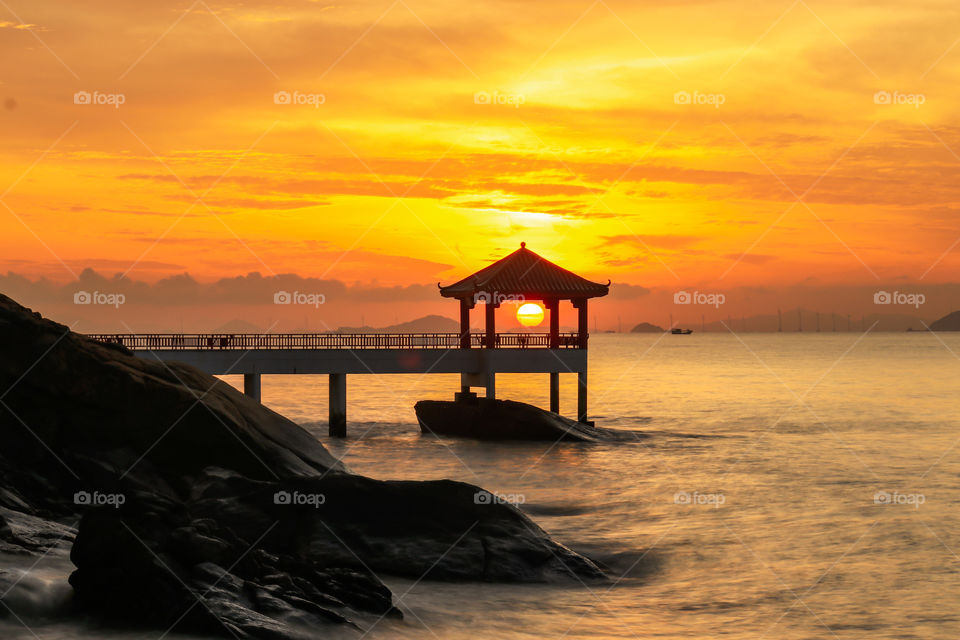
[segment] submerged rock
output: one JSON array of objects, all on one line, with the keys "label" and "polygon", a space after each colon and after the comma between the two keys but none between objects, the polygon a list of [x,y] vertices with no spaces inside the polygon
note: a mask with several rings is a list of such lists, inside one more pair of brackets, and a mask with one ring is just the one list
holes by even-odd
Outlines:
[{"label": "submerged rock", "polygon": [[592,425],[572,420],[529,404],[509,400],[478,398],[471,401],[420,401],[415,404],[415,411],[423,433],[488,440],[535,440],[596,442],[634,440],[645,436],[640,432],[599,428]]},{"label": "submerged rock", "polygon": [[[513,506],[478,501],[479,488],[456,482],[381,482],[352,474],[305,430],[213,377],[186,366],[138,359],[121,347],[97,343],[44,319],[0,294],[0,388],[9,389],[0,408],[0,506],[43,522],[71,524],[83,513],[70,556],[77,568],[71,577],[77,607],[107,619],[156,628],[254,638],[296,638],[321,624],[356,625],[399,613],[378,574],[445,580],[542,581],[565,577],[600,579],[604,576],[594,563],[557,543]],[[4,510],[0,542],[41,549],[48,536],[41,529],[26,538]]]}]

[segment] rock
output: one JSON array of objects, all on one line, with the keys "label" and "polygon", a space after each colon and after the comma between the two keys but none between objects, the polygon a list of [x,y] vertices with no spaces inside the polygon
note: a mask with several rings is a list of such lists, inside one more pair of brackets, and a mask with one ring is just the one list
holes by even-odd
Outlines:
[{"label": "rock", "polygon": [[[303,429],[215,378],[187,366],[138,359],[123,348],[90,341],[0,295],[0,388],[9,389],[0,408],[0,503],[14,513],[57,528],[81,518],[70,555],[77,568],[70,578],[79,610],[110,620],[158,629],[252,638],[299,638],[326,624],[354,625],[399,613],[378,574],[449,580],[546,581],[560,578],[603,579],[596,564],[553,541],[527,517],[510,505],[477,503],[479,488],[456,482],[382,482],[354,475]],[[39,549],[51,536],[23,536],[6,510],[0,540],[17,539]]]},{"label": "rock", "polygon": [[423,433],[472,438],[484,440],[529,440],[593,442],[635,440],[645,436],[640,432],[606,429],[575,421],[526,403],[497,399],[477,398],[471,401],[418,401],[414,407]]},{"label": "rock", "polygon": [[664,333],[665,329],[650,323],[643,322],[638,324],[631,329],[631,333]]},{"label": "rock", "polygon": [[960,311],[955,311],[932,323],[928,328],[932,331],[960,331]]},{"label": "rock", "polygon": [[68,546],[74,540],[76,532],[75,528],[66,524],[7,509],[0,507],[0,552],[30,555],[38,555],[60,545]]},{"label": "rock", "polygon": [[[267,523],[256,536],[246,535],[251,525],[237,531],[207,519],[192,520],[183,506],[160,502],[139,501],[110,513],[104,510],[88,512],[70,556],[79,569],[70,576],[79,606],[110,618],[160,629],[184,629],[213,635],[264,638],[298,638],[309,628],[335,623],[350,623],[344,612],[399,616],[392,604],[390,591],[366,569],[352,570],[326,565],[326,558],[302,558],[284,547],[282,538],[270,535],[279,522]],[[247,512],[259,527],[266,519],[264,513]],[[190,501],[186,507],[203,506]],[[216,511],[216,505],[206,505],[207,509]]]}]

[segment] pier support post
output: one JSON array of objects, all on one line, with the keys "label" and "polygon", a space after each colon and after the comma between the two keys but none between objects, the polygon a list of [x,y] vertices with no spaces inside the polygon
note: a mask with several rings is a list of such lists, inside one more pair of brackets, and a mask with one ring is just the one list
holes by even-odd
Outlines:
[{"label": "pier support post", "polygon": [[329,430],[328,432],[330,437],[346,437],[346,373],[331,373],[329,376]]},{"label": "pier support post", "polygon": [[496,395],[495,388],[495,373],[491,371],[492,372],[488,372],[486,382],[486,398],[491,399],[495,399]]},{"label": "pier support post", "polygon": [[578,421],[584,423],[589,423],[587,416],[587,370],[578,372],[578,409],[577,411]]},{"label": "pier support post", "polygon": [[260,403],[261,399],[261,374],[243,374],[243,384],[244,394]]},{"label": "pier support post", "polygon": [[550,411],[559,414],[559,372],[550,372],[549,395],[549,401]]}]

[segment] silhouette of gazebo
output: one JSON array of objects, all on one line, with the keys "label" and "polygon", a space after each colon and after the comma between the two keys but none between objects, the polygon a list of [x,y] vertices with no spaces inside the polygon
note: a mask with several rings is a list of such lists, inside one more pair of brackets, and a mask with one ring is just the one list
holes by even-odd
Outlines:
[{"label": "silhouette of gazebo", "polygon": [[[439,286],[441,296],[458,299],[460,303],[460,349],[471,349],[470,312],[479,303],[485,304],[485,333],[482,343],[482,348],[493,349],[499,347],[495,324],[495,310],[505,301],[542,301],[549,316],[548,348],[552,349],[569,348],[586,349],[588,342],[588,299],[608,295],[610,282],[604,284],[591,281],[561,267],[526,248],[526,243],[522,243],[519,249],[488,266],[448,286]],[[578,311],[577,331],[572,341],[561,344],[559,307],[562,300],[569,300]],[[558,411],[559,382],[558,373],[551,373],[551,411]],[[586,420],[586,370],[580,374],[581,399],[578,418]],[[462,393],[469,394],[469,387],[462,386]]]}]

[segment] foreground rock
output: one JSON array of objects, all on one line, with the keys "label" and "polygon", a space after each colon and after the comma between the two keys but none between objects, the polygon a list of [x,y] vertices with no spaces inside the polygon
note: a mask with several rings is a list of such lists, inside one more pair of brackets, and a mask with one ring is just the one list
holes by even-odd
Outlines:
[{"label": "foreground rock", "polygon": [[423,433],[487,440],[533,440],[558,441],[603,442],[635,440],[644,437],[642,433],[631,431],[606,429],[579,422],[529,404],[508,400],[477,398],[473,401],[418,401],[414,407]]},{"label": "foreground rock", "polygon": [[[70,580],[78,607],[112,620],[156,628],[255,638],[297,638],[319,625],[338,623],[362,627],[383,616],[399,616],[379,573],[429,579],[541,581],[562,577],[603,578],[595,564],[551,540],[538,526],[510,505],[477,502],[477,487],[455,482],[381,482],[353,475],[304,430],[212,377],[184,365],[166,365],[136,358],[122,348],[93,342],[0,297],[0,388],[9,389],[0,408],[0,506],[42,522],[72,524],[82,514],[71,556],[77,568]],[[46,538],[14,532],[13,520],[5,515],[0,525],[0,540],[27,552]]]}]

